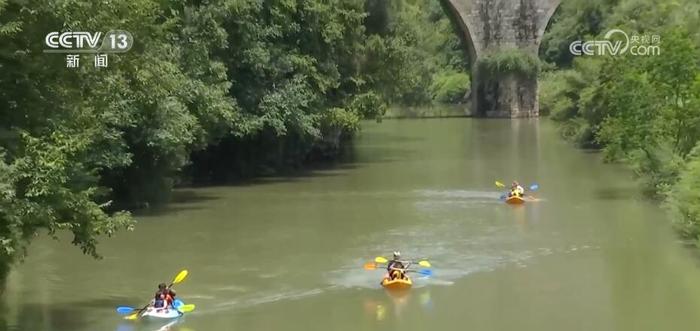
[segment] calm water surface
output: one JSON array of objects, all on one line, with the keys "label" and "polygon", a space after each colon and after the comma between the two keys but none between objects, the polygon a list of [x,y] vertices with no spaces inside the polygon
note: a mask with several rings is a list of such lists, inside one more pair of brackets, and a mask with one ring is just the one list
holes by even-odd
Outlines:
[{"label": "calm water surface", "polygon": [[[619,167],[601,163],[599,155],[583,152],[563,143],[547,120],[426,119],[365,122],[349,161],[329,170],[314,171],[300,177],[271,179],[245,185],[179,190],[173,203],[162,210],[138,217],[138,229],[101,242],[102,261],[91,260],[69,245],[69,236],[59,242],[39,237],[30,248],[28,260],[12,272],[3,301],[2,317],[7,329],[28,331],[245,330],[516,330],[520,331],[603,330],[698,330],[700,326],[700,271],[690,254],[678,244],[661,209],[640,199],[628,172]],[[125,323],[113,310],[118,305],[143,306],[159,282],[168,281],[185,267],[191,275],[175,288],[186,303],[194,303],[198,308],[176,323]],[[435,276],[415,279],[415,287],[405,296],[391,296],[378,285],[382,272],[362,270],[363,262],[399,249],[407,256],[431,259]],[[494,180],[509,182],[514,179],[539,183],[538,201],[511,207],[500,202]]]}]

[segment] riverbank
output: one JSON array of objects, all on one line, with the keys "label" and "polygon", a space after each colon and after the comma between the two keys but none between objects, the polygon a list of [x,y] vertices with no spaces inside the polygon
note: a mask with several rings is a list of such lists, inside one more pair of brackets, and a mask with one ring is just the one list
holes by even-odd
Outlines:
[{"label": "riverbank", "polygon": [[424,107],[390,106],[387,110],[383,117],[385,119],[396,119],[419,118],[446,118],[471,117],[471,109],[468,103],[462,104],[436,104]]},{"label": "riverbank", "polygon": [[[639,183],[639,188],[647,197],[660,202],[666,208],[677,231],[688,244],[700,247],[700,126],[700,18],[697,14],[700,9],[700,4],[693,0],[682,0],[674,2],[649,0],[626,0],[611,2],[574,0],[563,2],[543,38],[540,55],[555,69],[543,74],[540,80],[541,114],[547,114],[559,124],[561,135],[581,147],[601,149],[607,162],[623,163],[633,170]],[[641,41],[640,47],[655,47],[661,50],[661,55],[635,56],[622,52],[614,56],[573,56],[561,45],[568,45],[584,36],[591,36],[588,40],[600,40],[613,29],[619,29]]]}]

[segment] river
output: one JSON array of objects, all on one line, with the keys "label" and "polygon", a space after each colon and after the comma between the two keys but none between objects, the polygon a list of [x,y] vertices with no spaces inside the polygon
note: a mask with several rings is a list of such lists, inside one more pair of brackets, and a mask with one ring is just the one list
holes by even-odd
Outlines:
[{"label": "river", "polygon": [[[3,300],[2,318],[7,329],[28,331],[237,330],[516,330],[520,331],[603,330],[696,330],[700,325],[700,271],[690,252],[678,243],[661,208],[641,199],[629,172],[620,166],[604,164],[598,154],[578,150],[560,140],[553,125],[546,120],[496,120],[455,118],[443,119],[386,120],[382,123],[365,122],[346,161],[330,168],[316,170],[293,177],[262,179],[239,185],[177,190],[173,204],[141,216],[136,230],[100,242],[101,260],[92,260],[70,245],[70,237],[61,236],[61,242],[41,237],[32,242],[27,260],[12,271]],[[118,305],[142,306],[149,300],[159,282],[168,282],[182,269],[189,269],[189,277],[175,288],[182,299],[198,307],[176,323],[126,323],[113,310]],[[363,263],[399,249],[405,257],[429,258],[435,274],[429,278],[415,277],[415,287],[405,296],[390,295],[378,285],[383,272],[363,270]],[[501,202],[494,181],[511,182],[538,183],[537,201],[514,207]]]}]

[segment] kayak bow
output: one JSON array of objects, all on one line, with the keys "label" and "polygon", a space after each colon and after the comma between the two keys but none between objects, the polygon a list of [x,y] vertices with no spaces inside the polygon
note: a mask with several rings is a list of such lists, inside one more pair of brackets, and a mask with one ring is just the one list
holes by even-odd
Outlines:
[{"label": "kayak bow", "polygon": [[509,204],[521,204],[525,203],[525,199],[521,197],[516,196],[512,196],[506,198],[505,202]]},{"label": "kayak bow", "polygon": [[143,318],[155,319],[155,320],[169,319],[178,318],[184,314],[176,309],[170,308],[164,309],[166,308],[154,308],[150,307],[140,316]]},{"label": "kayak bow", "polygon": [[385,289],[392,290],[405,290],[411,288],[412,284],[412,281],[407,277],[404,279],[397,279],[391,280],[388,278],[384,278],[381,283],[381,284]]}]

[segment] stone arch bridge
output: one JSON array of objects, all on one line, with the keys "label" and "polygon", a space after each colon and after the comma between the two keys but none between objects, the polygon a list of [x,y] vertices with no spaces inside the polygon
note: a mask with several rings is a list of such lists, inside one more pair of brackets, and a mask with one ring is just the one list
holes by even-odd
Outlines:
[{"label": "stone arch bridge", "polygon": [[562,0],[440,0],[453,20],[459,27],[462,39],[468,53],[472,68],[471,113],[476,116],[495,117],[535,117],[539,114],[537,77],[522,77],[515,75],[507,75],[500,77],[488,77],[478,72],[476,63],[482,57],[515,48],[537,57],[542,37],[549,21]]}]

